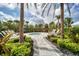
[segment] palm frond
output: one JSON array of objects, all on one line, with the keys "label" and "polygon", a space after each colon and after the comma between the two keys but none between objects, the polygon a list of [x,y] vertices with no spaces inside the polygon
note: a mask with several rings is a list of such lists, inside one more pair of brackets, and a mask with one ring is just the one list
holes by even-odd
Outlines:
[{"label": "palm frond", "polygon": [[49,15],[49,12],[52,6],[52,3],[51,3],[48,9],[47,16]]},{"label": "palm frond", "polygon": [[52,10],[54,10],[53,15],[53,19],[55,17],[56,5],[55,3],[54,5],[54,9]]},{"label": "palm frond", "polygon": [[46,4],[47,3],[42,3],[41,8],[43,8]]},{"label": "palm frond", "polygon": [[69,5],[69,3],[67,3],[67,9],[69,13],[70,18],[71,17],[71,13]]},{"label": "palm frond", "polygon": [[37,3],[34,3],[35,8],[37,9]]},{"label": "palm frond", "polygon": [[27,2],[26,5],[27,9],[29,9],[29,4]]},{"label": "palm frond", "polygon": [[43,16],[47,6],[50,4],[48,3],[47,3],[44,8],[42,12],[41,16]]},{"label": "palm frond", "polygon": [[32,3],[30,3],[30,6],[32,6]]}]

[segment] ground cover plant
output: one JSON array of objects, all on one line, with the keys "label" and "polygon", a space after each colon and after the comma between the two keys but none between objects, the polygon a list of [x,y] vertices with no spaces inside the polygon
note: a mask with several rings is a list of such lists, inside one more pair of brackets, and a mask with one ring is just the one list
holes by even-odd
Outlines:
[{"label": "ground cover plant", "polygon": [[32,54],[32,41],[30,37],[25,37],[24,42],[25,43],[19,43],[19,39],[17,38],[10,39],[4,46],[7,50],[6,51],[5,53],[4,50],[0,48],[1,50],[0,51],[1,51],[0,55],[5,56],[31,56]]},{"label": "ground cover plant", "polygon": [[52,35],[48,35],[48,38],[51,42],[56,44],[57,46],[67,49],[75,54],[78,54],[79,56],[79,45],[78,47],[79,43],[79,35],[78,30],[79,32],[79,27],[75,26],[74,28],[73,26],[70,32],[65,31],[67,30],[65,29],[64,39],[63,37],[63,39],[58,36],[59,35],[56,36]]}]

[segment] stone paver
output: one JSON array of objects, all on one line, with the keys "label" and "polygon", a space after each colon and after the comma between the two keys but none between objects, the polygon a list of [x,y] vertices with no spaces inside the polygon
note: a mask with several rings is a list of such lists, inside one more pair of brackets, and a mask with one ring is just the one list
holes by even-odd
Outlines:
[{"label": "stone paver", "polygon": [[30,35],[30,34],[27,35],[31,36],[32,39],[34,43],[33,44],[34,54],[32,55],[37,56],[60,56],[64,54],[54,45],[50,43],[52,42],[50,42],[45,38],[47,35],[47,33],[42,33],[38,34],[34,33],[36,34],[33,33],[33,34]]}]

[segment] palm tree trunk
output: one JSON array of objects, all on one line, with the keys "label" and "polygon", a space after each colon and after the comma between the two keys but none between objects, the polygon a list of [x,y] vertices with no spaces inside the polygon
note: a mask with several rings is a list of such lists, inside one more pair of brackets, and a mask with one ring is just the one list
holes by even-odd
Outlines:
[{"label": "palm tree trunk", "polygon": [[20,37],[19,42],[22,43],[24,42],[23,35],[24,30],[23,32],[24,19],[24,3],[21,3],[20,6],[20,28],[19,26]]},{"label": "palm tree trunk", "polygon": [[64,3],[62,3],[60,4],[61,8],[61,38],[64,38]]},{"label": "palm tree trunk", "polygon": [[59,18],[57,24],[58,22],[58,30],[60,30],[60,25]]}]

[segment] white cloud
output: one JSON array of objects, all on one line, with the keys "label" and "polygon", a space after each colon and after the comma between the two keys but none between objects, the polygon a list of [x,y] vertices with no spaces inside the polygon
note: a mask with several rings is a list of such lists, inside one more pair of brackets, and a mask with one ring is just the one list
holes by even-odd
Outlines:
[{"label": "white cloud", "polygon": [[72,26],[77,25],[79,25],[79,21],[74,23],[73,22]]},{"label": "white cloud", "polygon": [[4,6],[7,7],[11,9],[15,9],[17,6],[17,4],[15,3],[9,3],[11,4],[7,3],[2,3],[1,2],[0,7]]},{"label": "white cloud", "polygon": [[55,13],[56,15],[60,15],[60,8],[56,9]]},{"label": "white cloud", "polygon": [[9,19],[10,19],[14,20],[15,18],[10,15],[4,13],[0,11],[1,18],[2,16],[4,20],[4,18]]}]

